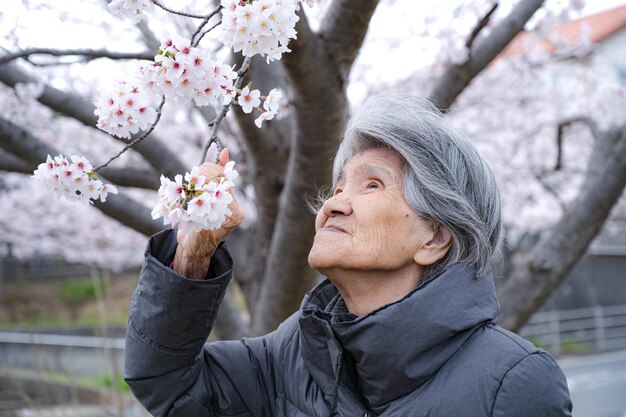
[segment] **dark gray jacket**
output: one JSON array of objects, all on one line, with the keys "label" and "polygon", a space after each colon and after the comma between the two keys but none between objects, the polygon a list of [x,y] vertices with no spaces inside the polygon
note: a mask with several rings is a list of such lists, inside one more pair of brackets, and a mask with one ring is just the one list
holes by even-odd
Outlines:
[{"label": "dark gray jacket", "polygon": [[215,252],[206,281],[194,281],[183,278],[167,267],[173,258],[176,245],[174,233],[167,231],[154,236],[149,243],[138,286],[131,302],[126,349],[126,379],[136,397],[154,416],[320,416],[406,416],[465,417],[492,416],[505,417],[570,416],[571,404],[564,375],[549,355],[518,336],[494,325],[499,309],[491,276],[475,279],[470,268],[453,266],[437,278],[419,287],[403,299],[362,317],[355,317],[348,312],[335,287],[327,280],[306,295],[300,310],[288,319],[275,331],[263,337],[205,344],[232,273],[232,260],[224,245]]}]

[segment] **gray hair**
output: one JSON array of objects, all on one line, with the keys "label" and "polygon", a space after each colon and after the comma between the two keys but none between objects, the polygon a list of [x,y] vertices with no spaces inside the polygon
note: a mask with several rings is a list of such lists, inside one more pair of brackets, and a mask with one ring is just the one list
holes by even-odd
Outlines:
[{"label": "gray hair", "polygon": [[424,280],[435,276],[454,263],[462,263],[476,267],[478,276],[483,275],[488,269],[492,256],[498,251],[501,238],[501,212],[499,192],[492,170],[468,138],[453,126],[450,120],[428,101],[416,97],[397,95],[381,95],[369,99],[347,124],[342,141],[335,157],[333,171],[333,190],[345,165],[353,156],[368,149],[387,148],[395,151],[404,159],[405,167],[403,185],[406,201],[422,219],[439,222],[452,236],[452,245],[446,256],[428,269]]}]

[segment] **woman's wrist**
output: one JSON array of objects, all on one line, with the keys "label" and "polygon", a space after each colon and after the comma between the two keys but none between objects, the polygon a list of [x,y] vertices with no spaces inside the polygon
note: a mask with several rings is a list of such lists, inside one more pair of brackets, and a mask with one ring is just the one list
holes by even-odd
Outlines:
[{"label": "woman's wrist", "polygon": [[190,235],[186,235],[183,239],[185,241],[179,241],[175,256],[171,268],[181,275],[191,279],[201,280],[206,278],[211,259],[215,251],[221,240],[220,235],[214,231],[202,231]]},{"label": "woman's wrist", "polygon": [[173,262],[170,267],[180,275],[190,279],[198,280],[202,280],[206,278],[212,255],[212,253],[208,256],[186,256],[181,253],[183,251],[177,251]]}]

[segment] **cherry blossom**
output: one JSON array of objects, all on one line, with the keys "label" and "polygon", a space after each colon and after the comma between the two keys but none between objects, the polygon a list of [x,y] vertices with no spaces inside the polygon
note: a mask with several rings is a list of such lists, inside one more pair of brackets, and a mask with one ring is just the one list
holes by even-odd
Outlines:
[{"label": "cherry blossom", "polygon": [[96,108],[94,112],[98,117],[97,126],[108,133],[123,138],[130,138],[132,134],[137,133],[140,129],[144,130],[151,126],[156,117],[157,111],[149,105],[151,100],[151,95],[143,92],[137,79],[130,82],[119,80],[115,89],[109,90],[102,90],[99,97],[96,101]]},{"label": "cherry blossom", "polygon": [[53,159],[49,154],[45,163],[40,164],[33,174],[33,178],[49,190],[59,197],[74,201],[81,201],[87,203],[92,203],[92,200],[99,199],[105,203],[108,194],[118,194],[117,188],[110,184],[104,184],[99,180],[95,176],[90,163],[86,158],[75,155],[71,156],[71,163],[62,155],[55,156]]},{"label": "cherry blossom", "polygon": [[110,11],[117,16],[130,19],[132,22],[136,23],[147,18],[146,17],[145,12],[153,9],[154,5],[151,0],[113,0],[108,6]]},{"label": "cherry blossom", "polygon": [[[275,88],[264,98],[258,90],[251,90],[249,85],[240,90],[234,85],[239,75],[229,66],[214,59],[209,52],[200,48],[188,38],[172,37],[163,40],[152,64],[139,64],[136,76],[128,80],[119,80],[113,89],[101,91],[96,103],[97,126],[104,131],[118,137],[129,138],[140,130],[152,129],[162,111],[149,106],[157,94],[177,102],[193,102],[198,106],[210,105],[217,107],[228,105],[238,96],[238,103],[246,114],[257,108],[260,114],[254,123],[261,128],[263,121],[275,118],[281,106],[282,94]],[[247,57],[259,54],[267,57],[267,62],[281,58],[283,53],[291,51],[287,48],[288,41],[296,37],[295,25],[299,18],[296,14],[299,4],[299,0],[259,0],[248,2],[236,0],[222,0],[222,28],[217,37]],[[237,173],[229,162],[220,181],[207,181],[195,168],[184,176],[176,175],[173,181],[161,176],[159,200],[152,213],[153,218],[164,218],[164,223],[187,230],[219,227],[230,213],[228,205],[233,199],[228,191]],[[92,166],[83,157],[73,156],[71,165],[64,157],[60,156],[39,167],[34,176],[58,194],[69,199],[91,200],[97,198],[105,201],[108,193],[117,193],[115,188],[93,177]],[[116,14],[127,17],[136,22],[146,17],[144,13],[154,3],[149,0],[113,0],[108,7]],[[31,97],[42,93],[38,88],[30,87],[21,94]],[[313,1],[306,1],[311,7]],[[264,101],[261,109],[261,97]]]},{"label": "cherry blossom", "polygon": [[259,90],[254,90],[250,91],[249,87],[247,86],[242,89],[238,99],[238,104],[241,106],[244,113],[251,113],[253,108],[260,106],[260,94]]},{"label": "cherry blossom", "polygon": [[234,179],[239,175],[234,168],[234,162],[230,161],[225,165],[223,173],[219,177],[208,179],[204,176],[199,174],[199,168],[195,167],[184,175],[184,181],[182,175],[177,175],[173,181],[161,175],[161,186],[158,191],[159,199],[152,211],[153,219],[163,218],[164,224],[184,231],[196,231],[206,229],[218,229],[232,213],[228,206],[233,200],[230,190],[234,185]]},{"label": "cherry blossom", "polygon": [[281,58],[283,53],[290,52],[287,46],[290,39],[296,39],[295,25],[300,18],[295,14],[300,2],[296,0],[259,0],[248,3],[235,0],[222,0],[222,19],[221,30],[218,35],[218,39],[226,45],[233,48],[234,52],[241,51],[244,56],[252,56],[256,55],[267,56],[267,63]]},{"label": "cherry blossom", "polygon": [[263,121],[270,120],[276,116],[281,105],[282,96],[282,92],[278,89],[272,89],[264,101],[263,106],[264,111],[260,115],[255,121],[257,127],[261,128]]},{"label": "cherry blossom", "polygon": [[192,46],[187,39],[177,38],[175,39],[167,39],[161,43],[161,48],[156,56],[152,67],[144,66],[140,69],[141,78],[148,88],[155,90],[169,99],[186,101],[193,100],[197,106],[212,105],[216,107],[230,103],[235,91],[233,84],[238,74],[229,66],[213,59],[208,51]]}]

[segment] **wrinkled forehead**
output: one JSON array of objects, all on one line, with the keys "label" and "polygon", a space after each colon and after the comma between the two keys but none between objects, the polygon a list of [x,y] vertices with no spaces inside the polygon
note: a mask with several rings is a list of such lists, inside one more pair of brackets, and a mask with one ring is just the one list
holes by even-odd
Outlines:
[{"label": "wrinkled forehead", "polygon": [[384,179],[397,181],[399,179],[397,174],[393,170],[381,165],[371,164],[367,163],[361,164],[352,164],[354,165],[346,164],[341,170],[337,179],[337,183],[341,183],[345,181],[347,176],[354,177],[375,177]]},{"label": "wrinkled forehead", "polygon": [[[342,163],[336,163],[333,170],[333,183],[336,185],[343,181],[348,177],[377,177],[384,179],[396,181],[400,181],[405,169],[406,162],[402,156],[396,151],[390,148],[385,147],[383,148],[377,148],[367,149],[357,153],[343,161],[335,161]],[[379,151],[384,149],[384,154]]]}]

